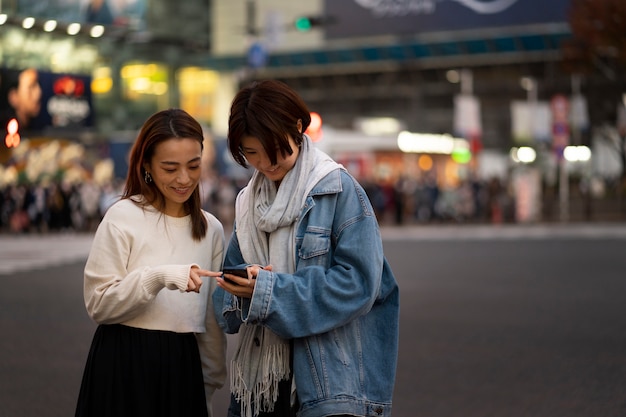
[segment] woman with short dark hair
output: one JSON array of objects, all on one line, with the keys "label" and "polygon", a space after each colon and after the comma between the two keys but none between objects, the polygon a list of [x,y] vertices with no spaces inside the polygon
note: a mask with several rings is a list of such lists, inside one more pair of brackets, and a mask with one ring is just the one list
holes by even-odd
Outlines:
[{"label": "woman with short dark hair", "polygon": [[377,218],[363,188],[344,168],[314,146],[305,132],[311,121],[309,110],[298,94],[282,82],[267,80],[253,83],[239,91],[232,103],[229,121],[228,141],[231,154],[240,165],[254,168],[253,177],[237,197],[234,229],[225,256],[224,266],[244,268],[243,276],[227,273],[217,280],[219,287],[213,295],[219,323],[227,333],[239,333],[239,344],[230,368],[232,398],[228,416],[292,416],[309,417],[390,415],[397,359],[399,299],[398,285],[384,255]]}]

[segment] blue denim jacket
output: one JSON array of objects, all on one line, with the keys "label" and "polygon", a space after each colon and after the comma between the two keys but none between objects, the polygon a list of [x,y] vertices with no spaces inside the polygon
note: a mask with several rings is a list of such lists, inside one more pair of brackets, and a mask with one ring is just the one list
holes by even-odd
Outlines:
[{"label": "blue denim jacket", "polygon": [[[214,294],[214,304],[218,321],[226,333],[236,333],[243,321],[266,326],[277,334],[294,341],[293,372],[300,406],[299,417],[318,417],[337,414],[378,417],[391,415],[391,411],[397,359],[399,327],[399,290],[394,276],[384,255],[379,227],[371,205],[362,187],[344,169],[333,172],[318,183],[310,193],[297,223],[295,242],[297,258],[295,274],[260,271],[256,281],[254,298],[245,302],[240,313],[235,307],[233,296],[218,287]],[[225,265],[244,264],[235,231],[232,236],[225,257]]]}]

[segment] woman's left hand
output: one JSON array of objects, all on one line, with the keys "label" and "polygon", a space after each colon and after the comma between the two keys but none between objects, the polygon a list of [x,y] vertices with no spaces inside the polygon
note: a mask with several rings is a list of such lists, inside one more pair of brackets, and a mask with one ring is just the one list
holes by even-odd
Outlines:
[{"label": "woman's left hand", "polygon": [[225,274],[230,281],[225,280],[224,277],[218,277],[217,282],[219,286],[228,292],[236,296],[246,298],[252,298],[253,295],[257,277],[260,269],[263,269],[271,271],[272,267],[271,265],[264,267],[257,265],[252,265],[246,268],[248,277],[244,278],[229,274]]}]

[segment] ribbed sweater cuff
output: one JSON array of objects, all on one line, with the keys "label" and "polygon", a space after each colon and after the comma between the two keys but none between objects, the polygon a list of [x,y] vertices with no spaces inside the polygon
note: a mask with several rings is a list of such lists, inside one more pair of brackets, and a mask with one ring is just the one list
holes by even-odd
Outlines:
[{"label": "ribbed sweater cuff", "polygon": [[186,291],[187,287],[189,272],[191,265],[165,265],[150,269],[146,272],[144,284],[145,289],[150,293],[156,295],[159,291],[165,287],[172,290],[177,289],[181,291]]}]

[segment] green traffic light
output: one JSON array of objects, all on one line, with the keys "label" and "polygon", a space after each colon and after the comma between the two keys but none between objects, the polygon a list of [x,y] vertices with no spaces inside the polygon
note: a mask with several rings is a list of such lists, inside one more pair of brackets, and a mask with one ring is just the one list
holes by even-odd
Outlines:
[{"label": "green traffic light", "polygon": [[303,32],[311,30],[312,24],[311,25],[311,20],[307,17],[301,17],[296,19],[294,25],[297,30]]}]

